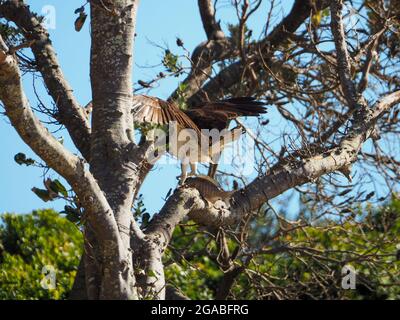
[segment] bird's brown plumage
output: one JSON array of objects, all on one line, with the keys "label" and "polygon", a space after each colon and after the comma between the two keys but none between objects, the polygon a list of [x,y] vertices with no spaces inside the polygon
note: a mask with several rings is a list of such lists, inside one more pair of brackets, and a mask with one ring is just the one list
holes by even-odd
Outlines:
[{"label": "bird's brown plumage", "polygon": [[[188,152],[185,148],[183,154],[176,151],[187,142],[178,142],[178,149],[172,148],[169,152],[173,155],[178,157],[182,162],[182,168],[181,183],[185,182],[186,176],[187,158],[191,168],[191,174],[196,174],[196,162],[208,162],[213,170],[209,172],[215,172],[218,159],[224,147],[226,138],[230,135],[234,140],[239,137],[232,129],[227,135],[224,133],[217,142],[213,142],[211,135],[203,134],[201,130],[206,129],[210,130],[217,129],[221,134],[223,129],[228,129],[230,121],[241,116],[257,116],[267,112],[263,103],[251,97],[243,97],[233,98],[211,102],[205,102],[197,106],[189,108],[188,110],[181,110],[176,103],[162,100],[158,98],[141,95],[135,95],[133,102],[133,121],[141,123],[149,123],[159,125],[167,125],[172,122],[176,121],[179,133],[183,129],[192,129],[196,132],[197,138],[194,147],[199,147],[199,154]],[[210,148],[207,150],[203,150],[201,142],[203,138],[208,139]],[[209,175],[213,178],[213,173]],[[218,147],[216,150],[214,146]]]},{"label": "bird's brown plumage", "polygon": [[251,97],[240,97],[238,98],[233,98],[212,102],[207,102],[187,110],[186,113],[199,128],[204,129],[215,129],[222,130],[228,128],[230,120],[243,116],[258,116],[267,112],[263,103]]},{"label": "bird's brown plumage", "polygon": [[179,108],[176,104],[172,102],[168,102],[158,98],[141,95],[134,96],[133,109],[133,113],[134,121],[141,123],[150,123],[160,125],[166,125],[175,120],[182,128],[189,128],[195,130],[199,135],[200,130],[192,120],[182,111]]},{"label": "bird's brown plumage", "polygon": [[202,104],[184,111],[180,109],[174,102],[168,102],[161,99],[142,95],[138,95],[134,97],[133,108],[134,120],[138,122],[146,122],[161,125],[165,125],[175,120],[182,128],[189,128],[195,130],[198,134],[201,129],[215,129],[222,130],[227,128],[231,120],[241,116],[257,116],[267,112],[263,103],[251,97],[245,97],[233,98],[212,102],[206,102]]}]

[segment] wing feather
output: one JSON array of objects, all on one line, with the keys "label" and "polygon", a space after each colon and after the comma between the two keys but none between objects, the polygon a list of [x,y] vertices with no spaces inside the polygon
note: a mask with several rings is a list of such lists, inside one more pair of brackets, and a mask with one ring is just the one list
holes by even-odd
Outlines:
[{"label": "wing feather", "polygon": [[175,120],[182,128],[190,128],[194,130],[200,135],[200,130],[187,114],[180,110],[178,106],[174,102],[169,102],[153,97],[142,95],[136,95],[133,99],[133,106],[132,110],[134,122],[135,121],[142,123],[146,122],[149,123],[161,125],[166,125]]},{"label": "wing feather", "polygon": [[258,101],[252,97],[237,97],[228,99],[204,103],[196,107],[188,109],[186,113],[200,129],[214,129],[222,130],[228,127],[231,120],[241,116],[258,116],[267,112],[264,102]]}]

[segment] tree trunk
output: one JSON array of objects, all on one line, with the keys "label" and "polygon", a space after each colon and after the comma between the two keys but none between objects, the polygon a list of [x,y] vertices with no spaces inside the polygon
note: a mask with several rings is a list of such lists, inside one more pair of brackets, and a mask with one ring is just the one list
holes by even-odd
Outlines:
[{"label": "tree trunk", "polygon": [[[133,138],[133,122],[131,118],[133,46],[136,13],[138,1],[132,0],[123,0],[119,1],[91,1],[91,53],[90,74],[93,98],[92,137],[90,169],[102,189],[111,208],[117,224],[121,243],[107,242],[101,249],[101,256],[94,259],[102,263],[102,280],[99,294],[101,298],[129,299],[137,297],[130,249],[130,227],[132,220],[131,208],[138,175],[137,162],[131,162],[130,153],[134,151]],[[86,283],[93,277],[89,261],[86,265]],[[121,256],[119,260],[115,259],[115,251],[120,252]],[[104,268],[107,264],[111,268]]]}]

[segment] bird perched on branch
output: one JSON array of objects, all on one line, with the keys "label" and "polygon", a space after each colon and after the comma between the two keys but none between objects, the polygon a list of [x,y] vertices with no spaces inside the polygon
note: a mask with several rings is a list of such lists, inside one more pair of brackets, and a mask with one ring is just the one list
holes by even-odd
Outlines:
[{"label": "bird perched on branch", "polygon": [[[150,124],[161,127],[169,126],[169,131],[167,136],[168,152],[179,159],[181,162],[181,170],[180,183],[183,184],[187,176],[187,166],[190,165],[191,170],[190,175],[196,175],[196,166],[197,162],[210,163],[209,176],[214,177],[218,160],[220,155],[226,144],[238,139],[242,133],[242,129],[235,128],[228,130],[230,121],[242,116],[257,116],[266,113],[265,104],[250,97],[242,97],[232,98],[211,102],[205,102],[195,107],[188,108],[187,110],[181,110],[175,102],[170,102],[162,100],[158,98],[141,95],[134,96],[132,113],[135,122],[141,124]],[[179,138],[173,141],[173,134]]]}]

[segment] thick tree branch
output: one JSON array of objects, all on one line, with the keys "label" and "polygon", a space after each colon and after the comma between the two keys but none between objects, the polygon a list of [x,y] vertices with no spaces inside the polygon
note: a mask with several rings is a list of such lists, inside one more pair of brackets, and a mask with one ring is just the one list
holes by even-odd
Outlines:
[{"label": "thick tree branch", "polygon": [[219,24],[215,18],[215,12],[214,7],[211,0],[198,0],[198,5],[203,25],[204,29],[209,40],[219,40],[224,38],[225,36]]},{"label": "thick tree branch", "polygon": [[238,221],[243,214],[259,207],[268,200],[273,198],[291,188],[318,179],[321,175],[334,172],[345,166],[349,166],[355,161],[362,146],[374,129],[376,122],[382,115],[392,107],[400,102],[400,91],[396,91],[383,97],[377,102],[372,110],[366,111],[360,120],[354,123],[353,127],[339,145],[321,154],[302,161],[301,163],[287,165],[282,168],[263,177],[258,178],[242,190],[234,194],[233,199],[233,207],[231,211],[236,216],[232,221]]},{"label": "thick tree branch", "polygon": [[218,287],[218,289],[216,295],[216,300],[226,300],[228,297],[237,277],[245,270],[245,267],[241,266],[235,266],[235,267],[225,273]]},{"label": "thick tree branch", "polygon": [[[22,139],[44,161],[53,169],[67,180],[74,190],[87,213],[87,219],[94,230],[98,241],[104,252],[103,273],[107,276],[123,278],[129,276],[118,272],[117,264],[125,265],[131,257],[125,255],[117,224],[112,214],[112,210],[93,176],[85,167],[84,161],[67,151],[63,145],[55,139],[34,115],[23,91],[21,78],[16,57],[8,54],[8,49],[0,36],[0,99],[5,106],[6,114]],[[104,287],[103,297],[121,297],[121,288],[115,287]],[[131,297],[133,288],[122,288],[124,295]],[[108,261],[107,257],[114,257]]]},{"label": "thick tree branch", "polygon": [[[83,204],[87,204],[87,207],[90,212],[98,212],[110,210],[96,183],[92,176],[84,167],[84,162],[68,151],[65,148],[59,141],[54,138],[35,116],[32,111],[23,90],[18,64],[14,56],[6,54],[8,50],[0,36],[0,98],[4,104],[7,116],[21,137],[32,149],[41,158],[53,169],[61,175],[72,185]],[[104,221],[99,223],[100,229],[105,228],[109,228],[109,220]],[[81,181],[85,181],[86,186],[83,186]]]},{"label": "thick tree branch", "polygon": [[91,170],[107,200],[110,206],[118,228],[121,241],[103,249],[103,256],[111,262],[115,259],[115,254],[121,251],[128,257],[125,264],[114,265],[114,270],[110,269],[103,276],[101,297],[117,299],[128,299],[136,296],[135,279],[133,267],[132,252],[128,249],[130,245],[131,228],[138,230],[132,216],[131,209],[134,195],[139,179],[140,164],[143,160],[144,153],[139,152],[140,147],[135,144],[132,113],[131,112],[133,95],[132,86],[133,46],[138,0],[107,1],[103,0],[91,0],[90,5],[91,39],[90,75],[93,98],[91,154]]},{"label": "thick tree branch", "polygon": [[165,299],[165,292],[166,284],[164,274],[164,268],[162,262],[162,256],[171,239],[173,231],[177,225],[191,210],[200,208],[205,205],[203,201],[199,196],[199,192],[194,189],[181,188],[175,191],[174,195],[169,198],[166,203],[161,212],[153,218],[151,222],[145,231],[146,235],[144,239],[133,239],[132,244],[134,255],[139,257],[140,264],[139,269],[144,271],[142,275],[137,275],[138,284],[143,288],[142,296],[160,299]]},{"label": "thick tree branch", "polygon": [[194,189],[178,189],[168,200],[163,208],[150,225],[149,232],[153,235],[157,234],[160,238],[161,249],[165,247],[170,239],[174,227],[187,215],[198,223],[215,227],[226,225],[235,225],[249,212],[257,209],[267,201],[281,194],[290,188],[314,181],[323,175],[337,171],[346,166],[350,166],[355,161],[363,144],[369,137],[378,119],[392,107],[400,102],[400,90],[382,97],[375,105],[373,109],[364,110],[360,118],[355,120],[352,128],[339,145],[323,153],[301,161],[285,165],[275,171],[258,178],[244,188],[234,193],[230,201],[231,205],[227,207],[217,203],[210,207],[205,202]]},{"label": "thick tree branch", "polygon": [[29,7],[21,0],[11,0],[9,1],[0,1],[0,16],[15,23],[20,29],[28,41],[34,41],[31,48],[35,58],[36,64],[43,77],[44,82],[50,95],[58,108],[57,120],[66,127],[75,145],[88,162],[90,158],[90,128],[86,117],[84,111],[74,97],[72,89],[64,77],[49,37],[47,32],[34,15],[30,12]]},{"label": "thick tree branch", "polygon": [[191,300],[186,296],[181,292],[181,291],[174,287],[169,285],[167,285],[166,288],[166,300]]},{"label": "thick tree branch", "polygon": [[194,210],[199,210],[205,208],[205,202],[201,198],[199,193],[196,189],[188,188],[179,188],[174,193],[167,201],[160,212],[152,220],[149,226],[146,230],[146,234],[152,237],[157,237],[159,242],[164,250],[168,244],[174,230],[178,223],[180,223],[185,216]]},{"label": "thick tree branch", "polygon": [[100,1],[91,1],[91,23],[92,37],[90,73],[93,96],[92,128],[93,132],[91,155],[91,168],[102,189],[105,193],[119,224],[129,228],[130,218],[124,213],[130,210],[134,186],[137,178],[138,161],[134,162],[131,155],[135,153],[136,146],[133,140],[133,121],[131,112],[133,95],[132,90],[132,68],[133,58],[132,51],[137,1],[127,0],[113,4],[109,3],[107,11]]},{"label": "thick tree branch", "polygon": [[[239,48],[234,48],[232,39],[222,38],[217,41],[213,40],[200,44],[193,53],[192,58],[192,68],[190,73],[184,82],[187,86],[185,94],[188,99],[189,105],[195,105],[202,101],[214,100],[223,95],[225,90],[240,82],[245,66],[243,60],[233,63],[224,69],[202,87],[203,84],[210,78],[211,72],[211,67],[214,62],[237,56],[239,56],[240,52]],[[267,60],[272,56],[275,47],[290,37],[309,16],[312,10],[321,10],[329,5],[330,0],[322,0],[318,1],[312,6],[308,0],[296,0],[291,11],[272,31],[266,38],[252,46],[253,53],[249,54],[248,63],[253,70],[261,69],[262,62],[259,52],[260,50]],[[208,9],[211,5],[208,0],[199,0],[199,7],[209,13]],[[169,99],[176,99],[178,91],[176,89]],[[205,17],[210,17],[205,12]],[[203,20],[203,24],[208,22]]]},{"label": "thick tree branch", "polygon": [[[252,70],[261,70],[263,61],[268,61],[276,49],[277,45],[284,42],[293,35],[293,34],[310,15],[313,10],[322,10],[329,6],[331,0],[318,0],[314,1],[302,0],[296,0],[289,14],[262,40],[253,46],[253,52],[248,54],[247,65],[251,65]],[[195,104],[199,101],[218,99],[223,93],[234,85],[240,83],[244,69],[244,65],[243,61],[238,61],[221,70],[216,76],[209,81],[195,94],[189,97],[188,101],[189,105]]]},{"label": "thick tree branch", "polygon": [[344,26],[344,23],[342,15],[342,7],[343,5],[341,0],[334,0],[331,5],[331,28],[334,39],[335,46],[337,55],[337,68],[341,84],[341,87],[348,105],[350,109],[354,110],[358,108],[360,98],[358,94],[354,84],[351,78],[351,68],[350,57],[347,48]]},{"label": "thick tree branch", "polygon": [[[231,40],[227,38],[225,38],[218,40],[211,40],[201,43],[194,51],[191,58],[191,62],[192,64],[190,73],[182,83],[186,84],[185,94],[188,98],[192,96],[201,89],[202,85],[210,78],[212,69],[211,68],[212,64],[217,61],[221,61],[238,55],[239,51],[233,47]],[[170,99],[176,99],[178,96],[178,89],[171,94]]]}]

